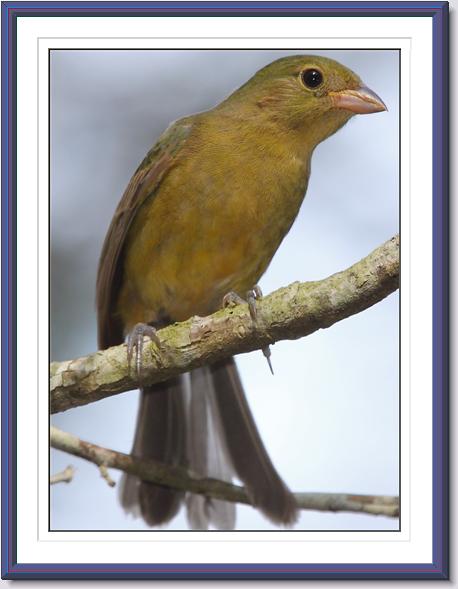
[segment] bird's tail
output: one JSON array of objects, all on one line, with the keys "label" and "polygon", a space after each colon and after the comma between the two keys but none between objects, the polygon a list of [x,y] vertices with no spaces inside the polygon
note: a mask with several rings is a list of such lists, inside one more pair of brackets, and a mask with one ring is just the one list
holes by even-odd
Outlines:
[{"label": "bird's tail", "polygon": [[[133,451],[134,455],[176,465],[186,465],[194,475],[229,481],[235,476],[241,480],[255,506],[273,523],[292,526],[297,517],[297,507],[294,497],[278,475],[263,445],[246,400],[234,360],[229,359],[207,367],[196,369],[189,375],[150,387],[142,392],[142,396]],[[149,525],[164,525],[177,513],[184,493],[142,481],[131,475],[125,475],[121,491],[121,503],[127,511],[140,514]],[[194,494],[188,494],[186,498],[188,520],[192,529],[207,529],[210,524],[219,529],[233,529],[235,525],[235,504]]]},{"label": "bird's tail", "polygon": [[[133,446],[131,455],[145,459],[151,459],[174,465],[185,465],[186,425],[185,408],[183,395],[182,376],[172,380],[147,387],[142,389]],[[123,475],[120,490],[120,500],[124,509],[135,516],[141,515],[145,522],[151,526],[161,526],[176,516],[185,493],[142,480],[132,475]]]},{"label": "bird's tail", "polygon": [[231,358],[212,365],[208,368],[211,374],[215,393],[214,397],[221,423],[224,440],[236,475],[243,483],[249,496],[256,507],[273,523],[288,526],[292,525],[296,520],[298,515],[296,502],[294,497],[280,477],[271,461],[263,444],[247,402],[234,359]]}]

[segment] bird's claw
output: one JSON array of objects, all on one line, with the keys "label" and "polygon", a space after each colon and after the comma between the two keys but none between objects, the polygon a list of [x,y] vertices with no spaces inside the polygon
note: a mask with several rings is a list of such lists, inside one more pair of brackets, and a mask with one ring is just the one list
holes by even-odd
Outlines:
[{"label": "bird's claw", "polygon": [[242,304],[244,304],[246,301],[239,296],[235,291],[230,291],[223,297],[222,304],[223,308],[226,308]]},{"label": "bird's claw", "polygon": [[142,370],[142,358],[144,342],[144,338],[148,337],[159,347],[161,347],[161,343],[156,330],[154,327],[148,324],[141,323],[137,323],[127,336],[127,355],[129,370],[130,372],[133,354],[135,347],[135,365],[137,378],[140,379]]},{"label": "bird's claw", "polygon": [[270,370],[272,375],[274,375],[274,373],[271,360],[271,353],[270,346],[267,346],[262,349],[262,352],[266,359]]},{"label": "bird's claw", "polygon": [[[248,305],[250,316],[255,325],[257,322],[257,308],[256,301],[262,298],[262,291],[258,284],[256,285],[246,293],[246,301],[235,292],[231,291],[223,297],[223,307],[225,308],[245,303],[245,301]],[[271,373],[274,374],[271,359],[271,353],[270,346],[267,346],[262,349],[263,354],[267,361]]]}]

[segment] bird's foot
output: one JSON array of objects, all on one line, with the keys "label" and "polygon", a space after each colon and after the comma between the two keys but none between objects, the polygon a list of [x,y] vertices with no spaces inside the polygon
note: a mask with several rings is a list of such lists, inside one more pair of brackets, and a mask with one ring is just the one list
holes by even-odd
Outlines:
[{"label": "bird's foot", "polygon": [[[262,298],[262,291],[259,285],[253,285],[255,286],[246,293],[246,300],[241,297],[235,292],[231,291],[223,297],[223,306],[224,308],[236,305],[247,303],[249,308],[250,316],[255,325],[257,322],[257,308],[256,301]],[[267,361],[271,373],[274,374],[271,359],[271,351],[269,346],[267,346],[262,349],[263,354]]]},{"label": "bird's foot", "polygon": [[127,337],[127,355],[129,370],[130,371],[135,347],[135,358],[136,376],[140,381],[142,374],[142,358],[144,342],[144,338],[147,337],[159,347],[161,347],[161,343],[156,330],[153,326],[143,323],[137,323],[130,332]]},{"label": "bird's foot", "polygon": [[246,303],[247,302],[234,291],[230,291],[225,295],[224,296],[222,300],[222,304],[223,308],[233,307],[234,306]]},{"label": "bird's foot", "polygon": [[256,285],[246,293],[246,299],[244,299],[234,291],[228,292],[223,298],[222,304],[224,308],[247,303],[249,308],[250,315],[254,324],[257,320],[257,314],[256,301],[262,298],[262,293],[261,288],[257,285]]}]

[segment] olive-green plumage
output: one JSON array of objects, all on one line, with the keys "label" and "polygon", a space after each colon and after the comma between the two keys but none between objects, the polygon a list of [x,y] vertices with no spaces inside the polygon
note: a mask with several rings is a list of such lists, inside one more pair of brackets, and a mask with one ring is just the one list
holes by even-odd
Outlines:
[{"label": "olive-green plumage", "polygon": [[[313,148],[344,125],[356,113],[378,112],[385,107],[376,95],[363,86],[359,77],[336,61],[316,56],[297,56],[280,59],[261,70],[214,109],[178,120],[165,131],[134,174],[118,207],[107,236],[100,261],[97,291],[100,347],[118,344],[137,323],[156,325],[211,313],[220,307],[224,295],[233,290],[242,296],[258,282],[296,217],[307,188]],[[199,395],[215,396],[203,403],[199,419],[189,417],[177,382],[161,384],[159,393],[144,393],[134,452],[175,463],[194,465],[198,461],[203,475],[208,475],[209,454],[203,461],[196,457],[196,430],[219,429],[220,452],[256,499],[261,510],[276,523],[291,524],[295,517],[294,500],[275,471],[260,440],[246,402],[234,365],[230,362],[208,369],[206,378],[194,378],[190,415]],[[153,525],[165,522],[177,511],[181,495],[127,478],[123,502],[128,509],[139,503],[144,519]],[[210,501],[197,507],[190,500],[191,525],[204,528],[210,520],[224,528],[233,524],[233,516],[211,516]],[[153,412],[157,421],[159,408],[173,425],[150,432],[145,416]],[[177,431],[181,431],[183,443],[176,445]],[[238,452],[237,444],[244,446],[244,453]]]}]

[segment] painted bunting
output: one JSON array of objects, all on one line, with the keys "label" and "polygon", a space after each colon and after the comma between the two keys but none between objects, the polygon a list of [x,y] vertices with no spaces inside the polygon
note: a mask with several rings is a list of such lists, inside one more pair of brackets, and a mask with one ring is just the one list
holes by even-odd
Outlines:
[{"label": "painted bunting", "polygon": [[[197,315],[205,316],[220,308],[225,295],[232,291],[243,297],[258,282],[296,217],[307,188],[313,148],[343,126],[353,115],[385,111],[383,100],[365,86],[357,75],[333,59],[301,55],[283,58],[269,64],[215,108],[174,122],[162,135],[135,172],[117,208],[106,237],[99,264],[97,290],[99,346],[103,349],[122,342],[130,333],[129,352],[136,345],[137,367],[141,371],[141,350],[144,335],[156,337],[153,329]],[[296,500],[276,471],[264,447],[251,414],[233,357],[168,381],[143,387],[132,455],[186,467],[195,474],[230,481],[234,476],[241,480],[256,507],[273,523],[290,527],[297,518]],[[211,525],[224,530],[235,526],[235,505],[181,492],[127,475],[122,482],[121,501],[126,510],[140,515],[151,526],[168,523],[185,500],[190,527],[205,530]]]}]

